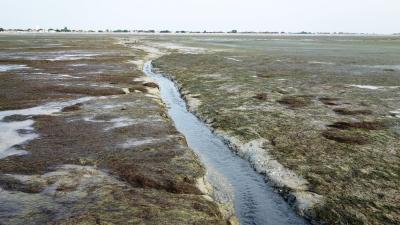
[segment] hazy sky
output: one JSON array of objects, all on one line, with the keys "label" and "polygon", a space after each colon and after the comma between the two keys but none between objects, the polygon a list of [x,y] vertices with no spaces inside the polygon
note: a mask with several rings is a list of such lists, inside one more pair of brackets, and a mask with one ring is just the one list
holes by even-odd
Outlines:
[{"label": "hazy sky", "polygon": [[206,30],[211,31],[237,29],[241,31],[308,31],[332,31],[382,33],[400,33],[400,0],[249,0],[0,0],[0,27],[11,28],[58,28],[66,26],[73,29],[141,29],[200,30]]}]

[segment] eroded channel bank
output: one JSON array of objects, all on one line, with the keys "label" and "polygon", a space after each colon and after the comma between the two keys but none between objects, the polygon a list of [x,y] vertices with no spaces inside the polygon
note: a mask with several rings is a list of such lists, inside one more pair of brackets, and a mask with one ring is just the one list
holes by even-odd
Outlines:
[{"label": "eroded channel bank", "polygon": [[[234,199],[236,212],[242,224],[261,224],[265,225],[292,224],[308,224],[305,220],[297,216],[281,197],[265,182],[264,178],[253,169],[248,162],[234,154],[224,142],[221,138],[215,135],[206,124],[199,120],[195,115],[188,111],[184,100],[182,99],[177,87],[171,80],[158,73],[153,72],[151,62],[147,62],[144,67],[144,72],[158,83],[163,101],[168,107],[168,113],[175,123],[178,130],[185,136],[189,146],[201,157],[207,168],[209,178],[214,186],[215,194],[217,199],[229,201],[230,197]],[[228,196],[220,196],[222,192]]]}]

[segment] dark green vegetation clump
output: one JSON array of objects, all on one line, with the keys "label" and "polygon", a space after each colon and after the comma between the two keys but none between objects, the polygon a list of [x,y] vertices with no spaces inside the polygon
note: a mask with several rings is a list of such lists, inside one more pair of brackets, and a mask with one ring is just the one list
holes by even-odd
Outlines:
[{"label": "dark green vegetation clump", "polygon": [[[154,67],[175,79],[185,94],[196,96],[201,103],[195,110],[200,117],[208,121],[214,128],[222,130],[244,142],[261,138],[269,140],[268,152],[282,164],[307,180],[310,184],[310,190],[324,197],[324,203],[315,209],[314,220],[324,224],[371,224],[376,225],[387,224],[392,225],[400,223],[400,150],[399,128],[400,88],[400,39],[393,37],[320,37],[293,37],[249,37],[215,38],[177,38],[173,41],[219,51],[203,54],[171,54],[154,61]],[[371,90],[370,86],[378,87]]]},{"label": "dark green vegetation clump", "polygon": [[27,68],[0,72],[0,110],[24,109],[39,106],[51,102],[56,103],[84,97],[93,97],[86,102],[60,107],[60,112],[49,115],[38,115],[34,116],[12,115],[4,118],[2,122],[34,120],[33,132],[38,134],[39,138],[13,147],[25,150],[28,154],[20,156],[15,155],[0,159],[0,224],[155,224],[226,224],[217,204],[204,196],[197,183],[205,176],[205,170],[198,158],[187,146],[183,136],[178,132],[166,116],[166,109],[153,97],[145,95],[149,88],[159,88],[154,84],[134,80],[145,75],[129,60],[139,60],[142,54],[118,44],[120,38],[100,35],[92,36],[79,35],[69,36],[36,36],[0,36],[0,65],[26,65]]}]

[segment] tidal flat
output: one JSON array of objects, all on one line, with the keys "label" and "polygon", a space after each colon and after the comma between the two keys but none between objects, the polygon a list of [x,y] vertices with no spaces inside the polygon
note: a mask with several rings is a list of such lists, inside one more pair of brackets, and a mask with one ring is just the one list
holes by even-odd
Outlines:
[{"label": "tidal flat", "polygon": [[[0,224],[238,224],[231,201],[222,202],[216,196],[231,197],[208,179],[208,173],[217,168],[207,168],[199,155],[189,147],[183,134],[178,131],[168,112],[168,106],[162,102],[157,84],[143,73],[143,65],[150,60],[155,71],[174,81],[187,104],[188,110],[200,119],[240,157],[249,162],[268,184],[287,201],[290,207],[313,224],[400,224],[400,38],[396,36],[336,36],[194,35],[47,34],[1,34],[0,42]],[[224,177],[217,177],[220,187],[229,186]],[[257,213],[257,204],[243,204]],[[250,224],[266,224],[253,221],[252,213],[248,213]],[[243,196],[252,196],[247,191],[258,188],[245,189]]]},{"label": "tidal flat", "polygon": [[187,53],[178,48],[170,49],[169,53],[154,61],[153,66],[176,82],[191,111],[203,120],[232,146],[240,156],[250,161],[258,172],[265,174],[266,178],[299,213],[317,224],[400,224],[400,218],[400,121],[399,117],[400,97],[400,38],[396,36],[283,36],[240,35],[234,36],[214,36],[148,37],[145,41],[154,46],[180,45],[203,50]]},{"label": "tidal flat", "polygon": [[209,195],[208,185],[204,178],[206,170],[196,154],[187,146],[184,136],[178,132],[166,114],[166,110],[158,95],[158,87],[148,82],[140,68],[131,61],[143,59],[145,55],[142,51],[129,48],[120,42],[121,37],[110,35],[51,35],[5,34],[0,36],[0,134],[0,224],[114,224],[229,224],[231,219],[224,215],[220,206]]}]

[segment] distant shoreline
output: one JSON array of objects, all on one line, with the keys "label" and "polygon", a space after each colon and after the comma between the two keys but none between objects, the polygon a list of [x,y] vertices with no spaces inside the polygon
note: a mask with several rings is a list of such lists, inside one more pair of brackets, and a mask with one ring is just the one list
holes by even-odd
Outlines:
[{"label": "distant shoreline", "polygon": [[189,33],[163,33],[157,32],[153,33],[137,32],[91,32],[87,31],[81,32],[48,32],[26,31],[4,31],[0,33],[0,35],[30,34],[43,35],[66,35],[64,34],[72,35],[76,34],[95,35],[126,35],[155,36],[267,36],[280,37],[278,36],[287,37],[294,37],[298,36],[303,37],[356,37],[380,37],[384,36],[391,37],[396,37],[400,36],[400,34],[366,34],[344,33],[329,33],[325,34],[319,33],[304,34],[300,33],[277,33],[279,34],[271,33],[240,33],[242,32],[234,33],[195,33],[197,32]]}]

